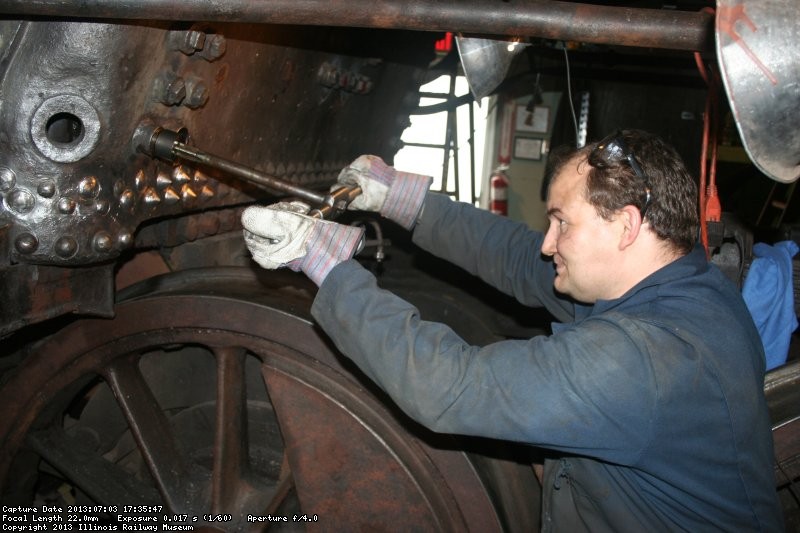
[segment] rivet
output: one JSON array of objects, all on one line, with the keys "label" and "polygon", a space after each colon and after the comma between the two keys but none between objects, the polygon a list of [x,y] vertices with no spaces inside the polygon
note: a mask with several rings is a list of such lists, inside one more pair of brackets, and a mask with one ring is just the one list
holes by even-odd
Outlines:
[{"label": "rivet", "polygon": [[143,170],[140,169],[135,176],[134,182],[137,190],[141,190],[146,187],[147,183],[146,176]]},{"label": "rivet", "polygon": [[100,231],[95,234],[93,241],[94,249],[98,252],[104,253],[113,250],[113,241],[110,234],[105,231]]},{"label": "rivet", "polygon": [[110,205],[108,200],[104,199],[98,199],[95,204],[95,210],[98,214],[103,215],[107,214],[110,209]]},{"label": "rivet", "polygon": [[10,208],[15,211],[22,214],[30,212],[35,207],[35,198],[31,193],[24,189],[18,188],[14,190],[7,196],[6,201]]},{"label": "rivet", "polygon": [[120,194],[119,198],[119,202],[120,206],[127,209],[133,207],[134,201],[135,201],[135,197],[134,193],[130,189],[126,189]]},{"label": "rivet", "polygon": [[0,167],[0,192],[7,192],[11,190],[15,187],[16,183],[16,176],[13,170],[6,167]]},{"label": "rivet", "polygon": [[44,198],[50,198],[54,196],[56,191],[56,185],[54,181],[49,179],[46,179],[39,183],[37,187],[37,191],[40,196]]},{"label": "rivet", "polygon": [[197,195],[193,189],[187,184],[182,187],[181,192],[181,197],[184,203],[188,203],[195,199]]},{"label": "rivet", "polygon": [[24,254],[30,254],[34,252],[38,247],[38,239],[33,235],[29,233],[22,233],[16,238],[15,243],[15,247],[19,253]]},{"label": "rivet", "polygon": [[161,199],[155,189],[148,187],[143,191],[143,195],[144,203],[148,206],[154,206],[160,203]]},{"label": "rivet", "polygon": [[191,177],[185,168],[181,166],[177,166],[173,171],[173,176],[175,183],[180,185],[187,183],[191,181]]},{"label": "rivet", "polygon": [[207,186],[203,186],[201,190],[200,195],[201,199],[205,200],[209,200],[213,198],[215,196],[215,192],[211,187]]},{"label": "rivet", "polygon": [[160,190],[164,189],[172,185],[172,178],[167,174],[163,172],[159,172],[156,179],[156,187]]},{"label": "rivet", "polygon": [[175,191],[171,188],[169,188],[164,191],[164,200],[166,204],[170,205],[174,204],[180,200],[180,195]]},{"label": "rivet", "polygon": [[62,236],[56,241],[54,246],[56,254],[63,258],[68,258],[72,256],[76,253],[78,246],[76,241],[73,237],[67,236]]},{"label": "rivet", "polygon": [[76,207],[76,202],[70,198],[63,197],[58,200],[58,210],[63,214],[71,214],[75,211]]},{"label": "rivet", "polygon": [[133,235],[129,230],[123,229],[117,236],[117,243],[120,248],[125,249],[131,247],[133,243]]},{"label": "rivet", "polygon": [[81,180],[78,186],[78,194],[82,197],[86,199],[94,198],[98,195],[100,188],[99,182],[95,176],[87,176]]},{"label": "rivet", "polygon": [[198,184],[205,184],[208,180],[208,176],[205,175],[202,171],[198,170],[196,170],[194,174],[194,182]]},{"label": "rivet", "polygon": [[115,197],[119,197],[126,189],[126,185],[125,181],[121,179],[117,179],[114,184],[113,187],[113,194]]}]

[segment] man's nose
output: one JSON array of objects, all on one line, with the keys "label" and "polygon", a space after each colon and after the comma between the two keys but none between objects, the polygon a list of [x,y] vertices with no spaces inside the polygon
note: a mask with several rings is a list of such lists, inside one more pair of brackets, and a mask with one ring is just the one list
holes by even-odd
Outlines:
[{"label": "man's nose", "polygon": [[545,234],[541,249],[542,254],[548,256],[554,256],[557,250],[556,243],[557,241],[555,235],[554,229],[554,225],[550,224],[546,233]]}]

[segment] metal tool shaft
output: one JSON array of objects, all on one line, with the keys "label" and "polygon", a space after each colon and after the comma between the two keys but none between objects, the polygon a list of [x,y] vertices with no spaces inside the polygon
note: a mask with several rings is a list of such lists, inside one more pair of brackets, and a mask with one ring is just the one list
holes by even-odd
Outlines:
[{"label": "metal tool shaft", "polygon": [[157,127],[147,130],[147,142],[138,147],[149,155],[172,162],[179,159],[203,165],[252,183],[266,187],[274,191],[294,196],[309,203],[311,208],[308,214],[314,217],[328,219],[335,218],[345,210],[350,202],[362,192],[360,187],[345,186],[326,194],[304,188],[233,161],[228,160],[189,146],[184,143],[189,133],[184,129],[174,131]]},{"label": "metal tool shaft", "polygon": [[238,163],[221,158],[178,142],[171,148],[175,156],[187,161],[198,163],[211,167],[253,183],[265,186],[276,191],[292,195],[313,204],[323,204],[326,200],[326,195],[303,188]]}]

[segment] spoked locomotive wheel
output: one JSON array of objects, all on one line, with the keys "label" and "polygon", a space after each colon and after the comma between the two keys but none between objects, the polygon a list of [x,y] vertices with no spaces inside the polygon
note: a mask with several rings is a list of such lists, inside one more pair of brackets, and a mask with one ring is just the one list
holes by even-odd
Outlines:
[{"label": "spoked locomotive wheel", "polygon": [[[298,290],[261,287],[247,269],[215,269],[179,273],[131,292],[133,298],[118,304],[114,320],[92,319],[77,321],[39,344],[7,380],[0,393],[4,414],[0,422],[0,476],[4,503],[53,502],[112,506],[162,506],[159,514],[177,522],[229,531],[320,528],[324,530],[445,531],[493,531],[506,527],[503,509],[536,505],[536,501],[499,502],[489,494],[486,475],[479,475],[473,462],[448,439],[432,445],[434,437],[396,413],[358,381],[312,323],[303,317],[308,301]],[[511,469],[503,483],[526,483]],[[258,522],[256,517],[287,518],[288,522]],[[537,527],[523,520],[520,529]]]}]

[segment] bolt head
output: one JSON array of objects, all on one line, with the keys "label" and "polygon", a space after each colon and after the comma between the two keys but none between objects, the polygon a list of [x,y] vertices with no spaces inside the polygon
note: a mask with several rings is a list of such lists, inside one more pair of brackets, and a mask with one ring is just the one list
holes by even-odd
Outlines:
[{"label": "bolt head", "polygon": [[209,61],[213,61],[220,58],[225,53],[227,44],[224,36],[220,34],[214,34],[206,36],[205,45],[200,53],[203,58]]}]

